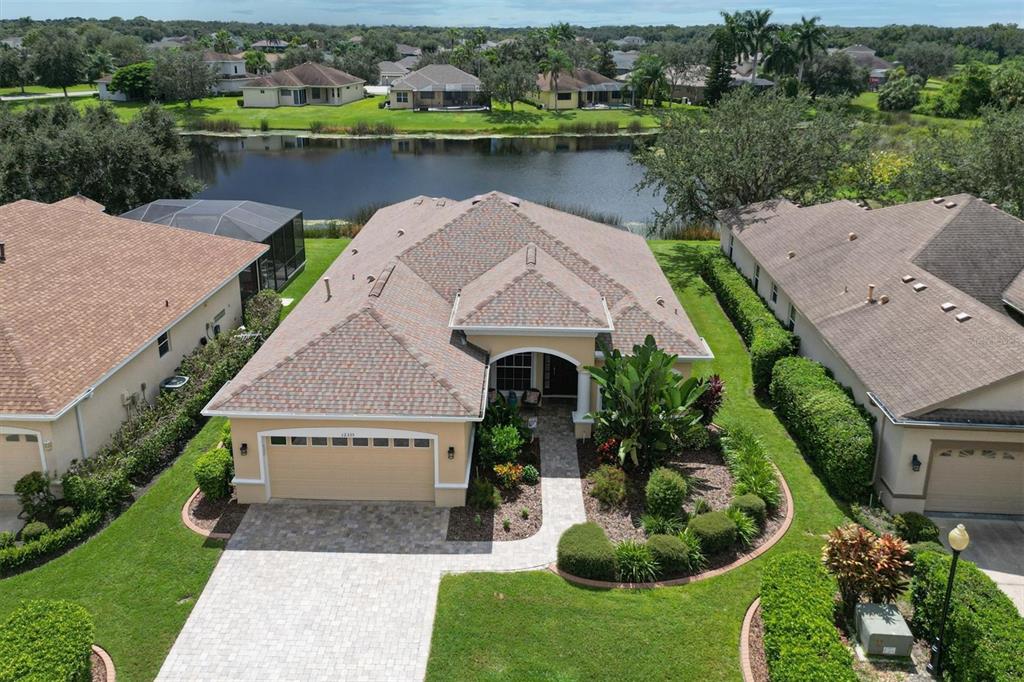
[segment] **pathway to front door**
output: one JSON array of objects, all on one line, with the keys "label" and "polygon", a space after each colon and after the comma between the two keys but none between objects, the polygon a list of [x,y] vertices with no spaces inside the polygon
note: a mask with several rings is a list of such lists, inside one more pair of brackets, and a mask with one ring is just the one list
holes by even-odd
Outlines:
[{"label": "pathway to front door", "polygon": [[416,505],[339,503],[323,504],[285,503],[252,506],[228,546],[159,673],[158,680],[421,680],[425,675],[440,576],[445,572],[524,570],[543,567],[555,560],[558,537],[568,526],[585,520],[573,429],[568,408],[557,406],[542,411],[537,429],[542,445],[544,523],[538,534],[521,541],[487,543],[445,542],[448,510]]}]

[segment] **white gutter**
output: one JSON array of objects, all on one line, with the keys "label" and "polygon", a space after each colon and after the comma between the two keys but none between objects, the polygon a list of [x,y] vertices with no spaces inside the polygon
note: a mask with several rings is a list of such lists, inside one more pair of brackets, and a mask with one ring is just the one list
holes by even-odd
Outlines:
[{"label": "white gutter", "polygon": [[902,426],[959,429],[1024,431],[1024,425],[989,424],[983,423],[957,422],[949,422],[900,417],[895,416],[877,396],[869,391],[867,395],[872,404],[879,408],[891,423]]}]

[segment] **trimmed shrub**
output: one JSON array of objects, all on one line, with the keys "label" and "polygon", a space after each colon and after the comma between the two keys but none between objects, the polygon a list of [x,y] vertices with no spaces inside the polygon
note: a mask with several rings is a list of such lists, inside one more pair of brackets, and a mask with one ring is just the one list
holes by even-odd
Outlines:
[{"label": "trimmed shrub", "polygon": [[736,527],[737,536],[743,545],[749,547],[752,543],[759,533],[759,527],[756,521],[750,516],[741,510],[731,506],[725,513],[732,520]]},{"label": "trimmed shrub", "polygon": [[938,542],[920,542],[907,545],[912,559],[916,563],[918,555],[928,552],[947,555],[951,554],[950,550],[939,543]]},{"label": "trimmed shrub", "polygon": [[274,289],[263,289],[251,297],[246,304],[244,312],[244,322],[247,329],[262,334],[264,338],[269,337],[279,324],[282,308],[281,296]]},{"label": "trimmed shrub", "polygon": [[794,552],[773,557],[766,565],[761,580],[761,613],[764,629],[763,639],[770,677],[773,682],[805,682],[809,680],[853,682],[857,679],[852,667],[852,657],[843,644],[834,623],[837,584],[813,554]]},{"label": "trimmed shrub", "polygon": [[759,527],[763,526],[766,516],[766,502],[756,495],[748,493],[735,497],[731,504],[731,508],[739,510],[750,517],[757,523]]},{"label": "trimmed shrub", "polygon": [[651,473],[645,489],[645,506],[647,513],[668,518],[679,517],[682,513],[682,506],[687,495],[689,486],[687,480],[679,473],[671,469],[662,467],[656,469]]},{"label": "trimmed shrub", "polygon": [[522,477],[523,482],[529,485],[536,485],[540,480],[540,474],[537,468],[531,464],[523,466]]},{"label": "trimmed shrub", "polygon": [[21,538],[24,543],[32,542],[38,539],[51,530],[45,522],[39,521],[35,521],[27,524],[21,531]]},{"label": "trimmed shrub", "polygon": [[586,477],[592,485],[589,494],[597,499],[606,507],[614,507],[621,506],[626,500],[626,479],[624,470],[619,467],[604,463]]},{"label": "trimmed shrub", "polygon": [[592,522],[574,524],[563,533],[559,541],[557,551],[557,564],[559,569],[576,576],[590,579],[611,581],[616,579],[616,554],[615,549],[600,526]]},{"label": "trimmed shrub", "polygon": [[0,550],[8,548],[13,546],[15,541],[15,536],[13,532],[8,531],[0,532]]},{"label": "trimmed shrub", "polygon": [[701,275],[716,295],[723,309],[733,322],[750,351],[752,375],[755,389],[765,392],[770,384],[772,369],[776,360],[797,353],[798,339],[784,328],[743,276],[723,254],[716,252],[705,257],[701,265]]},{"label": "trimmed shrub", "polygon": [[505,424],[483,429],[480,440],[480,463],[489,467],[499,464],[514,462],[518,457],[524,443],[523,437],[515,424]]},{"label": "trimmed shrub", "polygon": [[812,360],[800,357],[781,359],[774,367],[770,391],[776,412],[805,455],[814,461],[828,487],[840,498],[851,501],[866,497],[870,489],[875,457],[874,441],[871,423],[842,387],[830,377],[823,366]]},{"label": "trimmed shrub", "polygon": [[615,556],[618,579],[623,582],[638,583],[655,581],[661,570],[660,566],[649,549],[644,543],[633,540],[626,540],[615,546]]},{"label": "trimmed shrub", "polygon": [[685,450],[706,450],[712,448],[712,437],[710,432],[703,423],[698,422],[688,427],[686,430],[679,434],[680,447]]},{"label": "trimmed shrub", "polygon": [[222,446],[231,453],[233,453],[232,444],[232,435],[230,422],[225,422],[224,427],[221,433],[221,438]]},{"label": "trimmed shrub", "polygon": [[930,519],[922,514],[915,512],[905,512],[895,516],[894,521],[896,532],[902,539],[909,543],[932,542],[937,543],[939,536],[939,530],[936,524]]},{"label": "trimmed shrub", "polygon": [[213,448],[200,455],[196,460],[193,466],[193,473],[197,484],[205,497],[212,500],[218,500],[228,497],[231,491],[230,482],[233,476],[233,461],[230,452],[223,448]]},{"label": "trimmed shrub", "polygon": [[31,566],[84,540],[102,524],[103,516],[99,511],[91,510],[82,513],[73,521],[63,528],[46,533],[36,540],[19,546],[11,546],[0,550],[0,575],[6,576]]},{"label": "trimmed shrub", "polygon": [[660,569],[659,577],[666,578],[678,577],[692,571],[694,567],[692,564],[690,548],[676,535],[662,534],[654,534],[647,540],[647,548]]},{"label": "trimmed shrub", "polygon": [[734,481],[733,493],[740,496],[750,494],[760,497],[768,507],[777,508],[781,502],[782,495],[777,474],[763,443],[747,427],[739,426],[730,429],[728,433],[722,440],[723,455]]},{"label": "trimmed shrub", "polygon": [[471,482],[467,498],[468,505],[478,509],[497,509],[502,503],[502,498],[500,493],[494,485],[489,480],[482,478],[476,478]]},{"label": "trimmed shrub", "polygon": [[74,507],[81,510],[92,509],[107,511],[113,511],[120,508],[131,499],[133,487],[128,478],[129,465],[125,464],[123,459],[112,457],[101,463],[90,462],[88,471],[80,474],[71,469],[62,478],[62,486],[65,499]]},{"label": "trimmed shrub", "polygon": [[728,550],[736,543],[738,530],[735,523],[724,511],[712,511],[692,518],[687,527],[697,538],[704,553],[712,555]]},{"label": "trimmed shrub", "polygon": [[[945,632],[944,669],[952,680],[1024,680],[1024,621],[1012,602],[987,575],[970,562],[960,560],[958,564]],[[950,556],[923,551],[917,557],[911,592],[914,613],[913,626],[919,635],[931,640],[938,632],[946,586],[952,560]]]},{"label": "trimmed shrub", "polygon": [[95,634],[92,619],[83,607],[68,601],[36,600],[23,603],[8,619],[0,631],[0,680],[29,680],[71,682],[88,682],[91,678],[91,647]]},{"label": "trimmed shrub", "polygon": [[20,478],[14,485],[14,491],[17,495],[23,513],[29,520],[48,514],[53,507],[55,499],[50,490],[50,482],[40,471],[33,471]]},{"label": "trimmed shrub", "polygon": [[683,528],[685,524],[685,520],[677,516],[669,517],[653,514],[644,514],[641,518],[641,524],[645,534],[649,537],[655,535],[673,535],[680,532]]},{"label": "trimmed shrub", "polygon": [[73,520],[75,516],[75,512],[73,508],[69,506],[61,506],[54,512],[54,519],[58,527],[64,527]]}]

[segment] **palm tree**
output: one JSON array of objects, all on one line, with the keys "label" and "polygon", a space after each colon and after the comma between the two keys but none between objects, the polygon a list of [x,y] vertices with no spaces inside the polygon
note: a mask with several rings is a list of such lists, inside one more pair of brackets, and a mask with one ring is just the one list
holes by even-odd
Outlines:
[{"label": "palm tree", "polygon": [[791,75],[800,61],[796,31],[789,28],[779,30],[773,37],[767,54],[765,58],[765,66],[773,73],[779,75]]},{"label": "palm tree", "polygon": [[548,73],[551,80],[554,96],[555,108],[557,112],[559,107],[558,90],[558,80],[561,73],[572,70],[572,62],[563,50],[551,48],[543,59],[539,63],[540,68],[543,73]]},{"label": "palm tree", "polygon": [[271,71],[271,66],[264,52],[256,50],[249,50],[244,53],[245,67],[248,73],[260,75]]},{"label": "palm tree", "polygon": [[820,17],[815,16],[810,19],[801,16],[801,21],[794,29],[796,37],[796,46],[799,59],[798,80],[802,81],[805,64],[811,60],[816,52],[825,50],[827,38],[827,31],[820,23]]},{"label": "palm tree", "polygon": [[752,62],[752,80],[756,80],[759,57],[767,48],[772,36],[777,29],[775,25],[770,23],[770,18],[773,10],[766,9],[764,10],[748,10],[743,12],[741,16],[741,26],[746,50]]},{"label": "palm tree", "polygon": [[224,29],[217,31],[213,37],[213,50],[222,53],[231,53],[234,49],[234,43],[230,34]]},{"label": "palm tree", "polygon": [[743,22],[742,12],[729,13],[722,11],[721,14],[724,24],[714,31],[713,37],[721,54],[733,63],[741,61],[745,53]]},{"label": "palm tree", "polygon": [[559,23],[551,25],[547,30],[548,42],[553,46],[558,46],[575,40],[575,34],[570,24],[566,22]]},{"label": "palm tree", "polygon": [[459,28],[451,27],[445,30],[445,34],[448,39],[449,43],[449,49],[454,49],[456,43],[461,36],[461,32]]},{"label": "palm tree", "polygon": [[653,54],[642,54],[635,62],[633,71],[630,77],[630,82],[633,87],[641,96],[641,105],[645,99],[652,99],[656,107],[659,103],[668,89],[668,85],[665,75],[665,64],[660,56]]}]

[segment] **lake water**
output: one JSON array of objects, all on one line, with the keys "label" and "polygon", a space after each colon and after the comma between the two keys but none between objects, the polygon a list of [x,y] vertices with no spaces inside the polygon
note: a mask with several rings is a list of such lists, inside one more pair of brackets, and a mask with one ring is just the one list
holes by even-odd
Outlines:
[{"label": "lake water", "polygon": [[494,189],[532,201],[584,206],[591,210],[618,216],[626,226],[647,223],[663,202],[650,192],[637,193],[635,188],[643,169],[630,163],[634,142],[631,138],[596,137],[362,140],[342,139],[314,139],[293,136],[273,135],[243,138],[189,137],[194,156],[193,172],[207,185],[199,198],[251,200],[301,209],[307,219],[344,218],[370,203],[391,203],[419,195],[462,199]]}]

